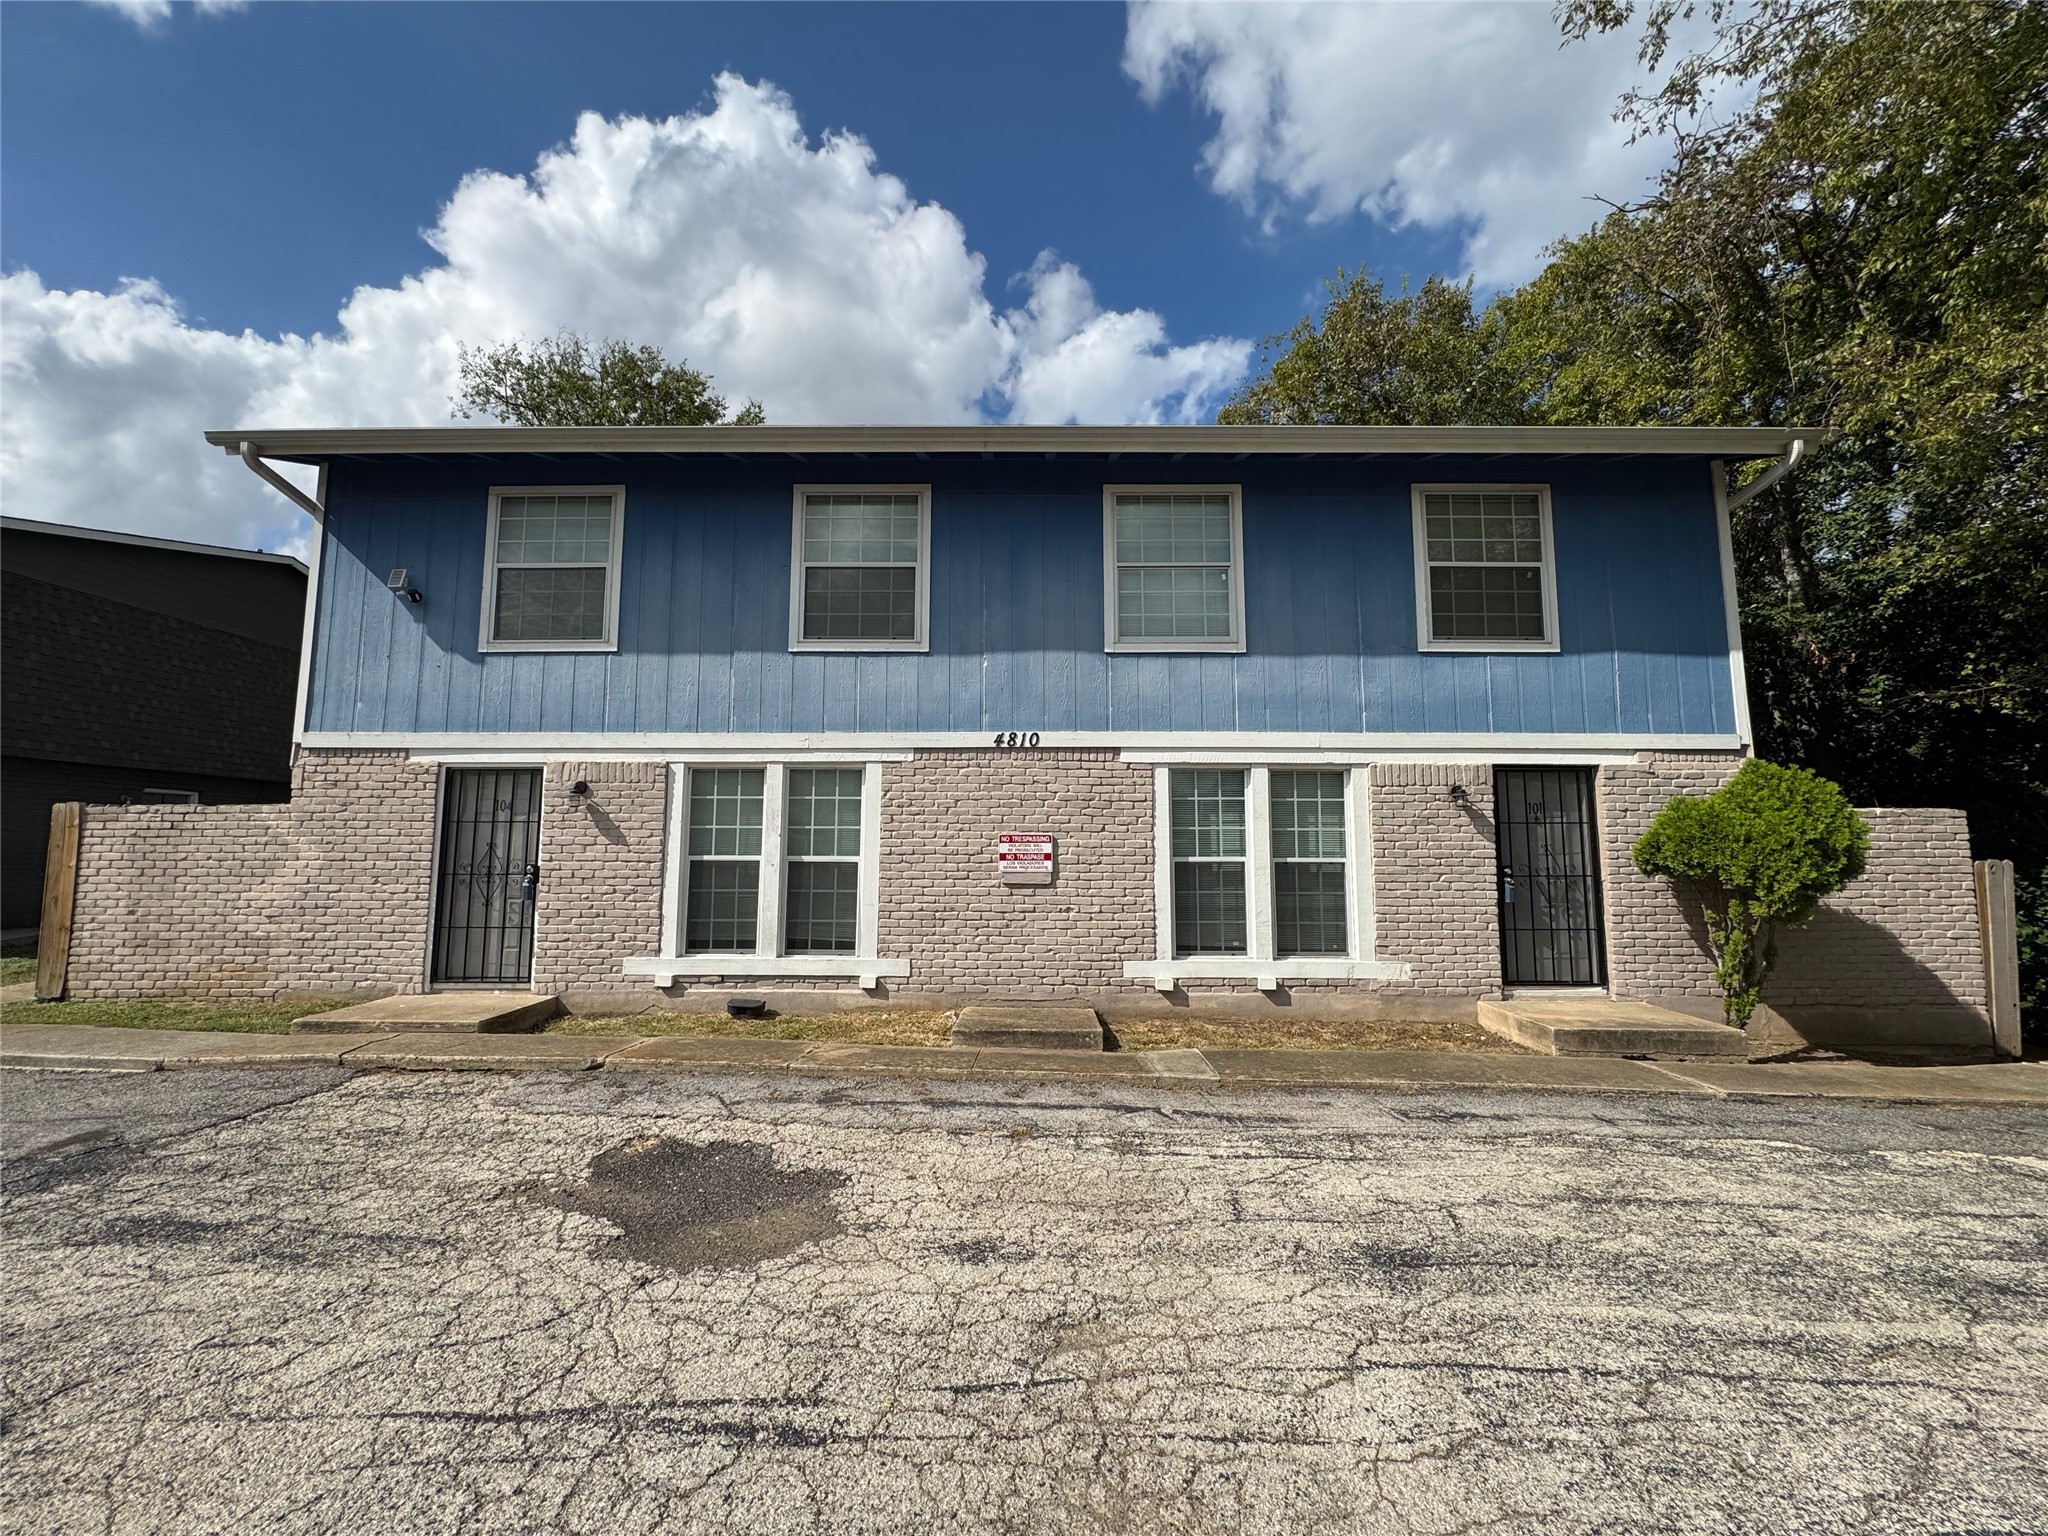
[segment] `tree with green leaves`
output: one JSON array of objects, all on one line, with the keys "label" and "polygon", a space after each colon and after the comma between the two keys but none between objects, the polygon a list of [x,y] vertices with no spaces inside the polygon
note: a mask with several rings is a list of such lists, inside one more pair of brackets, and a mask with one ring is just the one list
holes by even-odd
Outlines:
[{"label": "tree with green leaves", "polygon": [[[1420,307],[1367,306],[1384,335],[1372,349],[1330,347],[1308,322],[1276,340],[1267,371],[1233,402],[1234,420],[1282,420],[1296,402],[1338,402],[1318,420],[1386,421],[1425,406],[1441,421],[1672,425],[1813,425],[1833,432],[1801,470],[1737,510],[1733,531],[1747,666],[1760,752],[1823,772],[1862,804],[1956,805],[1968,811],[1977,856],[2014,858],[2019,876],[2023,990],[2033,1028],[2048,1005],[2048,399],[2048,7],[2028,0],[1701,0],[1565,0],[1559,16],[1568,37],[1634,27],[1646,62],[1665,66],[1664,85],[1620,104],[1625,120],[1673,136],[1674,160],[1651,196],[1554,248],[1543,272],[1454,328]],[[1437,352],[1479,370],[1464,399],[1428,385]],[[1713,25],[1704,47],[1673,59],[1677,22],[1700,13]],[[1701,111],[1716,96],[1749,101],[1736,111]]]},{"label": "tree with green leaves", "polygon": [[1459,423],[1518,424],[1531,420],[1528,404],[1499,358],[1507,333],[1501,315],[1490,309],[1474,310],[1472,282],[1450,283],[1432,274],[1417,291],[1388,295],[1384,283],[1364,269],[1350,275],[1341,270],[1328,286],[1330,298],[1319,322],[1305,318],[1287,333],[1266,340],[1263,370],[1219,411],[1218,422],[1261,425]]},{"label": "tree with green leaves", "polygon": [[1808,771],[1751,759],[1725,784],[1706,796],[1680,796],[1670,800],[1632,849],[1633,862],[1643,874],[1670,878],[1700,903],[1727,1023],[1745,1028],[1761,1000],[1763,985],[1777,958],[1776,932],[1810,922],[1821,900],[1864,872],[1869,837],[1867,825],[1835,784]]},{"label": "tree with green leaves", "polygon": [[[465,418],[482,415],[516,426],[647,426],[714,425],[724,423],[727,401],[714,392],[710,376],[681,362],[670,364],[659,347],[609,339],[593,344],[567,330],[551,338],[459,349],[460,391],[453,414]],[[733,425],[760,425],[765,419],[760,403],[749,400],[732,419]]]}]

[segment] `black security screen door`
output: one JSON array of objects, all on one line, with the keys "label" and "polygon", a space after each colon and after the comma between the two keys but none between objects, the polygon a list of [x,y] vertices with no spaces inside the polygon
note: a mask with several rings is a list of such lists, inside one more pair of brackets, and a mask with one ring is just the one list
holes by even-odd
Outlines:
[{"label": "black security screen door", "polygon": [[530,983],[538,852],[541,775],[538,769],[449,770],[445,787],[437,891],[433,975],[436,982]]},{"label": "black security screen door", "polygon": [[1578,769],[1500,769],[1494,778],[1503,976],[1507,986],[1604,984],[1604,945],[1591,772]]}]

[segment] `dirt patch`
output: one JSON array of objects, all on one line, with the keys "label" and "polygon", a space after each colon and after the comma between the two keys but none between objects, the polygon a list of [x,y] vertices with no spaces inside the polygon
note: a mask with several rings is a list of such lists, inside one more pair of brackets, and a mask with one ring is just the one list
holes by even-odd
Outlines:
[{"label": "dirt patch", "polygon": [[942,1046],[949,1044],[953,1014],[940,1012],[854,1011],[815,1015],[790,1015],[759,1019],[734,1019],[722,1013],[649,1012],[626,1016],[572,1015],[556,1018],[545,1026],[547,1032],[577,1035],[657,1037],[674,1036],[777,1039],[856,1044]]},{"label": "dirt patch", "polygon": [[1527,1054],[1511,1042],[1475,1024],[1392,1020],[1365,1021],[1215,1017],[1147,1018],[1106,1020],[1111,1049],[1130,1051],[1165,1049],[1306,1049],[1479,1052]]},{"label": "dirt patch", "polygon": [[569,1182],[538,1182],[520,1187],[517,1193],[553,1208],[607,1220],[621,1233],[597,1247],[598,1256],[629,1259],[678,1271],[745,1266],[781,1257],[843,1230],[831,1197],[847,1181],[844,1175],[826,1170],[778,1169],[769,1148],[750,1143],[716,1141],[695,1143],[657,1136],[632,1140],[595,1157],[584,1180]]}]

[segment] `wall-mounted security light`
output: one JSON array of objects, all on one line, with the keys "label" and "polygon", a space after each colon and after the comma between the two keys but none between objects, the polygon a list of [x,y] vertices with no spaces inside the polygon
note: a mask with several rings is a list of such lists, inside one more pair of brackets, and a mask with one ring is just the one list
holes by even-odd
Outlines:
[{"label": "wall-mounted security light", "polygon": [[417,604],[423,602],[423,593],[408,582],[408,568],[400,567],[391,570],[387,578],[387,588],[410,603]]}]

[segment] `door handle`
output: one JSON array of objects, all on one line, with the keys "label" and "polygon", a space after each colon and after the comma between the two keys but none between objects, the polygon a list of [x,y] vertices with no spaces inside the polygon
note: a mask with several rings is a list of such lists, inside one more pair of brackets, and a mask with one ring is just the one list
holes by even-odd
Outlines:
[{"label": "door handle", "polygon": [[537,863],[530,863],[525,866],[521,883],[521,896],[523,901],[531,903],[536,899],[540,867]]}]

